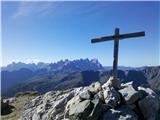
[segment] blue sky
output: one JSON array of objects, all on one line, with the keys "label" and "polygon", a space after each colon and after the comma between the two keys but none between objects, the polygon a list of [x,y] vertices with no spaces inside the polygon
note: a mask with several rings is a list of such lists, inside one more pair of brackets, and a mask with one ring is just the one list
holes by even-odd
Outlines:
[{"label": "blue sky", "polygon": [[159,30],[160,26],[159,22],[160,16],[160,2],[91,2],[2,2],[2,65],[7,65],[13,61],[32,62],[42,61],[43,62],[55,62],[62,59],[68,59],[70,60],[82,58],[96,58],[104,65],[111,66],[113,59],[113,41],[109,42],[105,42],[96,44],[91,44],[90,42],[92,38],[105,36],[114,34],[114,29],[119,26],[120,30],[120,33],[136,32],[145,30],[147,36],[143,37],[123,40],[119,42],[119,65],[130,66],[159,65],[159,39],[160,39],[159,35],[160,31]]}]

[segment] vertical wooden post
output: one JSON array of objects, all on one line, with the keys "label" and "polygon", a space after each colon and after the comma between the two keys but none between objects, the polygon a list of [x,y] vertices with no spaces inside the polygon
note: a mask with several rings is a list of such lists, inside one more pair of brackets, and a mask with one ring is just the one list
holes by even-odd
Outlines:
[{"label": "vertical wooden post", "polygon": [[113,58],[114,56],[113,67],[113,78],[116,79],[117,79],[117,73],[118,59],[118,53],[119,39],[119,28],[117,28],[115,29],[115,33],[114,46],[114,54]]},{"label": "vertical wooden post", "polygon": [[113,68],[112,75],[114,79],[117,79],[118,75],[118,67],[117,69],[118,63],[118,54],[119,44],[119,40],[124,40],[122,39],[129,38],[140,37],[145,36],[145,32],[144,31],[142,32],[129,33],[125,34],[119,34],[119,28],[116,28],[115,31],[115,35],[102,37],[100,38],[96,38],[91,40],[91,43],[94,43],[101,42],[114,40],[114,54],[113,58],[114,56],[113,64]]}]

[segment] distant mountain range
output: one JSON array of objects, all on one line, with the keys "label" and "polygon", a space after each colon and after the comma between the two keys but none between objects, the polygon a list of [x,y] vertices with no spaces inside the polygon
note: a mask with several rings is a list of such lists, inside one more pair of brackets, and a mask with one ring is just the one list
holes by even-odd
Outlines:
[{"label": "distant mountain range", "polygon": [[[99,81],[103,83],[111,76],[112,72],[111,67],[103,67],[97,59],[78,59],[80,60],[75,60],[71,61],[67,60],[63,61],[62,60],[56,63],[41,63],[43,62],[36,64],[27,64],[19,62],[20,63],[13,63],[7,66],[2,68],[1,74],[2,94],[2,95],[7,96],[12,96],[16,94],[17,92],[26,91],[37,91],[41,93],[44,93],[51,90],[57,90],[70,88],[74,87],[85,86],[91,84],[92,82]],[[139,85],[144,84],[149,84],[154,88],[160,89],[160,68],[159,66],[155,67],[144,67],[138,68],[126,67],[120,66],[122,67],[119,67],[118,75],[121,81],[124,82],[132,81],[136,83],[135,84]]]},{"label": "distant mountain range", "polygon": [[99,70],[103,69],[102,65],[100,63],[97,59],[90,59],[92,60],[86,59],[79,59],[71,61],[67,59],[65,61],[61,60],[57,62],[53,63],[46,63],[40,62],[36,64],[34,63],[30,63],[28,64],[20,62],[17,63],[13,62],[13,63],[6,66],[7,67],[2,67],[2,71],[16,71],[21,69],[24,68],[34,71],[41,70],[41,69],[45,69],[47,71],[56,71],[67,70],[65,69],[73,71],[78,70]]},{"label": "distant mountain range", "polygon": [[55,63],[47,63],[39,62],[38,64],[32,63],[28,64],[20,62],[17,63],[13,62],[13,63],[1,68],[2,88],[2,93],[9,89],[12,86],[17,84],[17,83],[31,79],[31,78],[36,76],[53,75],[59,73],[64,75],[69,73],[81,71],[92,70],[96,71],[98,70],[102,70],[104,69],[102,65],[101,65],[97,59],[90,59],[92,60],[86,59],[80,59],[71,61],[67,60],[61,60]]},{"label": "distant mountain range", "polygon": [[[16,62],[18,63],[13,62],[10,64],[6,66],[1,68],[2,71],[17,71],[23,68],[24,68],[34,71],[45,69],[47,71],[58,71],[66,69],[73,69],[74,72],[75,70],[76,69],[81,71],[84,70],[111,70],[112,68],[112,66],[102,66],[102,64],[96,59],[92,59],[90,60],[86,58],[87,59],[79,59],[71,61],[67,59],[65,60],[61,60],[57,62],[53,63],[48,63],[40,62],[36,64],[34,63],[30,63]],[[118,68],[121,70],[127,70],[143,68],[144,67],[133,67],[119,66]]]}]

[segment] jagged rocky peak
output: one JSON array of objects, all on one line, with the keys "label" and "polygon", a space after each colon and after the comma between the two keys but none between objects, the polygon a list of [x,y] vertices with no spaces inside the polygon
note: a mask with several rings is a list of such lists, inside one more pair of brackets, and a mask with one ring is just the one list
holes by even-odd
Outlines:
[{"label": "jagged rocky peak", "polygon": [[8,71],[12,71],[19,70],[23,68],[26,68],[31,70],[34,71],[41,69],[47,69],[49,71],[55,70],[54,71],[65,69],[73,69],[74,72],[76,67],[77,69],[82,70],[98,70],[103,69],[103,67],[98,60],[99,59],[93,59],[89,60],[87,57],[87,59],[83,59],[69,60],[68,59],[62,60],[52,63],[48,63],[38,62],[37,64],[33,63],[27,63],[29,64],[20,62],[14,63],[16,62],[14,62],[10,64],[5,67],[2,67],[2,70]]},{"label": "jagged rocky peak", "polygon": [[133,82],[122,84],[116,80],[111,77],[106,83],[102,84],[98,82],[93,83],[89,86],[70,89],[63,91],[51,91],[37,97],[33,99],[25,105],[25,109],[22,113],[20,120],[143,120],[156,120],[160,119],[159,117],[160,107],[160,97],[152,89],[148,87],[138,86],[133,85]]}]

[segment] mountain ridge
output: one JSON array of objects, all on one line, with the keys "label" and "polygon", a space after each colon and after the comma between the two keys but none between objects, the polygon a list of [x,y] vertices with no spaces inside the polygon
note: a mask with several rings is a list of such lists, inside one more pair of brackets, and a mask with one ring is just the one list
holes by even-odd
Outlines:
[{"label": "mountain ridge", "polygon": [[[22,69],[20,68],[25,68],[29,69],[33,71],[35,71],[39,69],[45,69],[49,70],[53,68],[52,67],[62,66],[61,67],[64,65],[64,66],[68,64],[73,64],[73,63],[75,64],[83,62],[96,64],[98,66],[102,69],[103,66],[103,69],[108,70],[110,70],[114,67],[110,66],[103,65],[97,60],[99,59],[93,58],[95,59],[90,59],[86,58],[84,59],[80,58],[82,59],[68,60],[69,59],[61,60],[60,60],[56,62],[52,62],[48,63],[43,62],[33,63],[35,62],[30,63],[20,62],[22,61],[18,62],[13,62],[5,66],[3,66],[1,67],[1,71],[14,71]],[[137,69],[136,70],[142,69],[148,67],[155,67],[153,66],[142,66],[136,67],[128,66],[120,65],[119,64],[118,69],[123,70]]]},{"label": "mountain ridge", "polygon": [[102,69],[103,68],[99,61],[97,60],[99,59],[91,59],[85,58],[87,59],[82,59],[70,60],[66,59],[64,60],[60,60],[56,62],[52,63],[53,62],[49,63],[39,62],[37,64],[35,63],[29,63],[19,62],[15,63],[17,62],[11,62],[13,63],[6,65],[8,66],[1,67],[1,70],[4,71],[11,71],[20,70],[21,68],[25,68],[29,69],[33,71],[35,71],[39,69],[47,69],[49,71],[54,71],[62,69],[62,68],[67,66],[74,65],[74,67],[75,67],[79,68],[80,66],[78,65],[82,65],[81,68],[84,64],[86,68],[86,65],[91,65],[87,67],[94,67],[96,68],[94,69],[98,69],[96,67],[99,67],[99,69]]},{"label": "mountain ridge", "polygon": [[[38,76],[35,76],[30,79],[20,82],[11,87],[8,92],[8,94],[6,90],[6,95],[12,96],[16,94],[18,92],[33,91],[37,91],[40,93],[44,93],[51,90],[61,90],[66,89],[83,86],[86,86],[94,82],[98,81],[102,83],[106,82],[107,79],[111,76],[112,76],[112,72],[111,70],[107,71],[95,71],[91,70],[93,71],[78,71],[70,73],[65,74],[63,73],[50,74],[46,74]],[[119,70],[118,73],[118,77],[120,80],[120,81],[124,83],[133,81],[134,85],[140,85],[144,84],[149,85],[153,88],[156,89],[160,89],[159,75],[160,71],[159,67],[154,67],[156,68],[145,68],[149,70],[145,70],[140,71],[130,70],[125,70],[127,71]],[[153,73],[145,71],[152,71],[152,69],[156,69],[153,76]],[[151,77],[152,79],[149,78]]]},{"label": "mountain ridge", "polygon": [[[97,59],[80,59],[71,61],[67,60],[62,60],[55,63],[48,64],[46,63],[41,63],[37,64],[37,68],[33,67],[29,64],[20,63],[21,67],[17,67],[17,64],[15,63],[6,68],[6,70],[3,68],[1,72],[2,91],[2,95],[6,95],[7,92],[12,91],[12,95],[19,91],[30,90],[36,90],[41,92],[47,92],[46,90],[55,90],[74,87],[84,86],[90,84],[94,81],[101,81],[102,83],[112,75],[112,67],[107,68],[101,64],[100,63]],[[136,82],[136,84],[148,83],[150,84],[152,88],[156,88],[160,89],[160,82],[159,84],[158,80],[160,77],[160,68],[159,66],[155,67],[144,67],[136,68],[120,66],[118,71],[119,77],[123,82],[127,82],[131,81]],[[11,66],[12,70],[8,72],[8,70]],[[45,91],[44,91],[45,87],[46,89]],[[140,81],[135,81],[138,80]],[[10,89],[13,88],[15,89]]]}]

